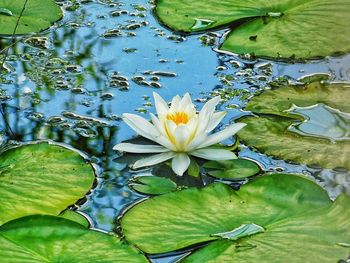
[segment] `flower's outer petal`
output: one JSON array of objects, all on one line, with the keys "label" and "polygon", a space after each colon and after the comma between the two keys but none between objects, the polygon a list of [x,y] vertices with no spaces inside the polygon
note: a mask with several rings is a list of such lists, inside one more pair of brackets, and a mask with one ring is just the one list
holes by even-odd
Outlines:
[{"label": "flower's outer petal", "polygon": [[217,127],[217,126],[222,120],[225,116],[227,112],[226,111],[223,111],[219,112],[213,113],[210,119],[209,123],[207,127],[206,132],[209,133]]},{"label": "flower's outer petal", "polygon": [[156,153],[167,152],[170,150],[160,145],[146,145],[127,143],[121,143],[114,146],[113,149],[114,150],[132,153]]},{"label": "flower's outer petal", "polygon": [[166,102],[160,95],[155,92],[153,92],[153,93],[155,104],[156,110],[159,118],[160,117],[165,116],[169,110],[169,108]]},{"label": "flower's outer petal", "polygon": [[245,126],[247,125],[244,123],[235,123],[230,125],[223,130],[221,131],[208,136],[208,138],[202,144],[198,146],[198,148],[202,148],[207,147],[220,142],[232,136]]},{"label": "flower's outer petal", "polygon": [[144,158],[137,161],[133,164],[132,168],[135,169],[143,167],[150,166],[166,161],[174,157],[177,154],[174,152],[167,152],[158,154],[148,157]]},{"label": "flower's outer petal", "polygon": [[220,97],[218,96],[213,98],[207,102],[205,104],[199,113],[198,120],[199,125],[198,126],[198,133],[201,133],[206,132],[210,123],[211,118],[215,111],[216,104],[217,105],[220,101]]},{"label": "flower's outer petal", "polygon": [[237,157],[234,153],[228,150],[222,149],[208,148],[205,148],[201,149],[195,150],[189,153],[191,155],[201,158],[209,160],[217,161],[224,160],[236,159]]},{"label": "flower's outer petal", "polygon": [[220,101],[220,96],[217,96],[211,99],[207,102],[205,104],[201,110],[199,114],[200,115],[204,113],[206,113],[203,115],[209,114],[210,116],[213,112],[214,113],[216,107]]},{"label": "flower's outer petal", "polygon": [[187,154],[183,153],[178,153],[172,160],[172,169],[175,173],[176,174],[182,176],[183,174],[188,168],[190,164],[190,159]]},{"label": "flower's outer petal", "polygon": [[190,137],[190,132],[188,128],[184,125],[180,125],[176,127],[174,132],[175,144],[178,151],[187,151],[187,148]]},{"label": "flower's outer petal", "polygon": [[157,136],[159,136],[159,133],[157,129],[149,122],[145,119],[137,115],[133,114],[125,114],[127,113],[123,114],[124,119],[123,117],[124,122],[128,124],[132,129],[140,135],[148,139],[153,140]]}]

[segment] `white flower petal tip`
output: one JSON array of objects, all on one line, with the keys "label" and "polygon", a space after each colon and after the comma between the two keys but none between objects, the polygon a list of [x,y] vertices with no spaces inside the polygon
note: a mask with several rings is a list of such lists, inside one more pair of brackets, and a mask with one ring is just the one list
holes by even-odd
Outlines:
[{"label": "white flower petal tip", "polygon": [[184,174],[184,173],[188,168],[190,164],[190,159],[187,154],[183,153],[178,153],[172,160],[172,169],[176,175],[181,176]]}]

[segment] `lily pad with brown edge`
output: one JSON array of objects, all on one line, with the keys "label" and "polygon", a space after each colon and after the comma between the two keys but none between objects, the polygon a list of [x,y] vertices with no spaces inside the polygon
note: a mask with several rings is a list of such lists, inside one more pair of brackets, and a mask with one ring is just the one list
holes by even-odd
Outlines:
[{"label": "lily pad with brown edge", "polygon": [[[52,26],[52,24],[62,18],[62,12],[59,6],[55,2],[54,0],[29,0],[26,4],[26,0],[2,0],[0,3],[0,34],[4,35],[21,34],[35,33],[46,29]],[[15,32],[14,32],[17,22],[18,20],[18,25]],[[22,16],[20,16],[23,9],[24,8]]]},{"label": "lily pad with brown edge", "polygon": [[148,260],[134,248],[120,241],[117,236],[89,229],[76,222],[62,218],[47,215],[43,216],[36,215],[22,218],[11,221],[5,224],[0,227],[0,244],[1,258],[2,262],[13,263],[36,262],[79,262],[83,263],[94,262],[146,263]]},{"label": "lily pad with brown edge", "polygon": [[17,218],[35,214],[41,214],[58,215],[69,206],[74,204],[79,200],[85,197],[86,193],[92,188],[95,179],[95,175],[91,164],[87,163],[81,155],[77,152],[55,144],[43,142],[43,143],[26,144],[18,147],[12,148],[0,154],[0,225]]},{"label": "lily pad with brown edge", "polygon": [[350,84],[343,83],[333,84],[327,84],[314,83],[304,86],[288,86],[273,90],[266,91],[252,99],[248,104],[246,108],[260,117],[243,117],[239,121],[248,125],[237,134],[242,141],[264,153],[286,160],[297,162],[310,165],[318,165],[325,168],[329,168],[344,167],[350,170],[350,106],[348,102],[350,95]]},{"label": "lily pad with brown edge", "polygon": [[[121,219],[122,232],[128,241],[147,253],[154,254],[176,251],[207,242],[212,242],[191,256],[202,253],[200,262],[273,262],[272,258],[277,258],[282,262],[306,262],[311,258],[319,262],[335,262],[349,255],[350,233],[350,197],[343,195],[332,204],[326,192],[318,185],[305,177],[295,175],[279,174],[273,174],[260,177],[255,180],[244,185],[238,191],[234,190],[229,186],[221,183],[212,184],[202,189],[192,188],[152,198],[138,204],[127,211]],[[228,247],[232,247],[236,249],[225,252]],[[244,257],[247,252],[247,260],[239,261]]]},{"label": "lily pad with brown edge", "polygon": [[302,59],[320,57],[350,51],[350,22],[349,15],[350,1],[337,0],[333,1],[323,0],[316,1],[312,0],[239,0],[235,1],[229,0],[157,0],[156,13],[161,22],[175,31],[190,33],[225,27],[231,28],[231,32],[227,36],[220,49],[226,51],[240,54],[253,53],[258,56],[262,56],[278,58],[280,57],[287,58],[293,57]]},{"label": "lily pad with brown edge", "polygon": [[258,164],[250,160],[246,159],[238,158],[240,159],[236,159],[224,161],[210,161],[203,164],[203,167],[207,169],[208,174],[216,178],[229,180],[236,179],[241,179],[255,175],[261,171],[261,169]]}]

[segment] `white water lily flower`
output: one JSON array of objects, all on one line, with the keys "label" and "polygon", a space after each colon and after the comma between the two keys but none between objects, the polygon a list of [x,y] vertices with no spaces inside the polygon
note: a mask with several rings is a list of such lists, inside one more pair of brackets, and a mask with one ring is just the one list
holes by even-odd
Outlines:
[{"label": "white water lily flower", "polygon": [[178,175],[182,175],[188,168],[190,164],[190,155],[209,160],[227,160],[237,158],[235,154],[229,150],[213,148],[208,147],[226,139],[233,135],[247,124],[239,123],[232,124],[223,130],[213,134],[210,134],[225,116],[226,112],[215,112],[215,108],[220,100],[219,96],[208,101],[203,107],[199,113],[196,113],[195,107],[192,102],[190,96],[187,92],[182,99],[178,94],[172,100],[170,108],[160,95],[153,93],[158,117],[151,113],[151,123],[145,119],[135,114],[123,114],[123,120],[135,131],[140,135],[159,144],[160,145],[142,145],[127,143],[121,143],[114,146],[114,150],[122,151],[132,153],[156,153],[158,154],[136,161],[132,167],[135,169],[143,167],[150,166],[172,159],[172,169]]}]

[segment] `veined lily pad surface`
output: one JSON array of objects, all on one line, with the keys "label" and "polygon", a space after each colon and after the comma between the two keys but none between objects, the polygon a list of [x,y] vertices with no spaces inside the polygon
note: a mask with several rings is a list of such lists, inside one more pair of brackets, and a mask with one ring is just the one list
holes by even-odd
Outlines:
[{"label": "veined lily pad surface", "polygon": [[44,214],[57,215],[66,208],[85,196],[92,186],[94,181],[94,172],[91,165],[85,162],[82,156],[78,153],[60,146],[47,143],[40,143],[38,144],[29,144],[8,150],[0,155],[0,225],[8,221],[28,215],[39,214]]},{"label": "veined lily pad surface", "polygon": [[273,90],[267,91],[258,96],[254,97],[245,108],[259,115],[259,117],[246,117],[240,120],[248,124],[239,134],[240,138],[246,143],[267,154],[275,156],[286,160],[290,160],[306,164],[316,164],[326,168],[344,167],[350,170],[350,106],[348,102],[350,95],[350,84],[327,84],[313,83],[303,87],[297,87],[289,86]]},{"label": "veined lily pad surface", "polygon": [[319,1],[309,0],[278,0],[268,1],[264,0],[252,1],[240,0],[236,1],[228,0],[204,0],[200,1],[184,0],[158,0],[156,12],[161,21],[176,31],[195,32],[229,26],[233,28],[221,47],[222,50],[241,54],[253,53],[259,56],[308,58],[330,55],[337,52],[345,52],[350,50],[350,21],[349,16],[350,2],[341,0],[329,1],[323,0]]},{"label": "veined lily pad surface", "polygon": [[0,34],[10,35],[14,33],[14,30],[18,20],[19,20],[18,26],[16,30],[15,34],[25,34],[30,33],[39,32],[50,27],[51,25],[62,17],[62,12],[59,6],[55,2],[54,0],[29,0],[26,5],[22,16],[20,17],[23,8],[26,1],[24,0],[2,0],[0,3]]},{"label": "veined lily pad surface", "polygon": [[[214,242],[193,255],[200,252],[202,261],[225,262],[235,261],[239,262],[247,256],[245,262],[273,262],[273,258],[278,258],[283,262],[305,262],[309,258],[315,258],[317,262],[334,262],[349,255],[349,247],[341,246],[350,242],[349,202],[350,198],[342,195],[333,205],[324,190],[312,181],[301,176],[281,174],[266,175],[243,186],[238,192],[223,184],[214,184],[202,189],[194,188],[152,198],[131,208],[124,216],[121,222],[122,230],[128,241],[135,244],[147,253],[161,253],[181,249],[208,241]],[[225,252],[231,245],[235,249]],[[293,259],[290,254],[297,254]],[[225,239],[230,241],[221,241]]]},{"label": "veined lily pad surface", "polygon": [[51,216],[29,216],[9,222],[0,227],[0,248],[2,261],[11,263],[34,262],[107,262],[136,262],[134,263],[148,262],[145,257],[141,255],[134,249],[121,242],[117,237],[100,232],[88,229],[78,223],[62,218]]}]

